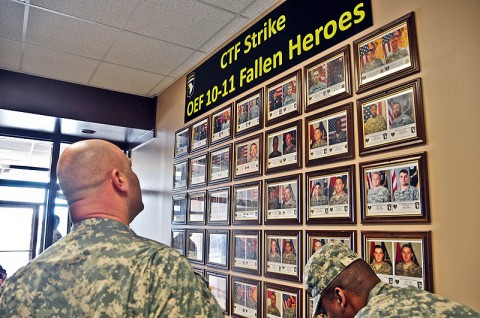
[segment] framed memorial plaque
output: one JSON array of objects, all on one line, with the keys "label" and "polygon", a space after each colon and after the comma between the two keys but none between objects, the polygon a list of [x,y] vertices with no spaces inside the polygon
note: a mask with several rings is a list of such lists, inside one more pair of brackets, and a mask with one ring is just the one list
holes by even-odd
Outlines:
[{"label": "framed memorial plaque", "polygon": [[186,233],[185,229],[172,229],[171,232],[171,247],[176,250],[183,255],[185,255],[185,251]]},{"label": "framed memorial plaque", "polygon": [[311,256],[316,252],[320,250],[322,246],[332,241],[339,241],[343,243],[347,246],[354,251],[356,251],[356,231],[332,230],[324,231],[310,230],[306,230],[306,240],[305,263],[307,263]]},{"label": "framed memorial plaque", "polygon": [[186,256],[189,261],[195,263],[204,264],[204,251],[205,231],[198,229],[187,229],[187,235],[188,239],[186,243],[187,254]]},{"label": "framed memorial plaque", "polygon": [[232,253],[232,270],[242,272],[258,275],[260,275],[261,263],[261,232],[257,230],[252,231],[242,230],[234,230],[232,234],[232,242],[233,246]]},{"label": "framed memorial plaque", "polygon": [[230,247],[229,243],[230,237],[230,230],[215,230],[207,229],[206,232],[207,237],[206,252],[206,264],[213,267],[217,267],[225,269],[228,269],[229,263],[229,253]]},{"label": "framed memorial plaque", "polygon": [[428,197],[428,175],[426,161],[426,152],[422,153],[370,162],[360,163],[361,191],[362,223],[415,223],[413,222],[428,223],[430,220]]},{"label": "framed memorial plaque", "polygon": [[306,174],[306,192],[308,193],[307,208],[307,224],[313,223],[326,224],[350,224],[355,223],[355,165],[346,166],[330,169],[313,171]]},{"label": "framed memorial plaque", "polygon": [[207,219],[207,223],[212,225],[217,224],[221,224],[228,225],[230,220],[230,187],[225,187],[221,188],[208,190]]},{"label": "framed memorial plaque", "polygon": [[302,224],[302,206],[301,193],[302,175],[297,173],[297,175],[287,176],[279,178],[269,179],[265,180],[264,188],[265,190],[265,200],[264,204],[265,208],[264,221],[264,225],[279,224]]},{"label": "framed memorial plaque", "polygon": [[357,115],[359,131],[359,145],[360,155],[365,155],[397,148],[420,144],[424,144],[426,140],[421,83],[421,79],[417,79],[390,89],[357,100]]},{"label": "framed memorial plaque", "polygon": [[289,230],[287,231],[264,231],[264,249],[265,253],[264,260],[264,276],[269,277],[299,282],[302,280],[301,273],[302,264],[301,249],[302,244],[301,240],[302,236],[302,231],[295,231]]},{"label": "framed memorial plaque", "polygon": [[267,93],[266,125],[268,126],[296,116],[301,114],[301,76],[300,78],[301,70],[299,70],[273,83],[268,85],[266,89]]},{"label": "framed memorial plaque", "polygon": [[356,76],[357,93],[363,92],[372,88],[380,86],[406,76],[420,71],[416,32],[414,12],[408,14],[390,23],[381,28],[354,41],[353,46]]},{"label": "framed memorial plaque", "polygon": [[212,271],[207,271],[205,277],[208,283],[208,286],[212,294],[215,298],[220,306],[224,310],[224,314],[227,315],[229,314],[230,303],[229,276],[231,275],[216,272]]},{"label": "framed memorial plaque", "polygon": [[226,182],[229,182],[231,179],[231,144],[228,145],[209,152],[209,178],[208,183],[211,184]]},{"label": "framed memorial plaque", "polygon": [[346,98],[352,96],[350,56],[350,46],[347,45],[331,53],[308,65],[304,69],[306,91],[306,100],[305,107],[307,112],[329,105],[335,102]]},{"label": "framed memorial plaque", "polygon": [[432,257],[431,242],[431,232],[378,232],[362,231],[362,257],[371,267],[382,281],[393,286],[400,287],[404,287],[411,286],[433,292],[433,278],[431,261]]},{"label": "framed memorial plaque", "polygon": [[294,169],[298,169],[302,167],[302,138],[301,121],[299,120],[266,132],[265,143],[265,147],[266,153],[265,157],[266,167],[266,173],[286,171]]},{"label": "framed memorial plaque", "polygon": [[234,185],[233,192],[233,205],[232,214],[233,224],[242,224],[261,225],[262,197],[262,192],[261,181],[256,181],[254,182]]},{"label": "framed memorial plaque", "polygon": [[189,151],[190,131],[190,127],[186,127],[179,130],[175,133],[174,157],[174,158],[178,158],[187,155]]},{"label": "framed memorial plaque", "polygon": [[260,317],[261,313],[261,294],[261,282],[257,280],[249,279],[241,277],[232,276],[231,293],[232,307],[232,317],[240,317],[245,318]]},{"label": "framed memorial plaque", "polygon": [[236,136],[242,135],[263,128],[263,88],[248,95],[235,103],[236,113]]},{"label": "framed memorial plaque", "polygon": [[233,134],[232,133],[233,129],[232,116],[232,105],[230,105],[216,112],[211,115],[211,126],[212,126],[210,138],[211,144],[215,144],[232,138]]},{"label": "framed memorial plaque", "polygon": [[187,195],[188,194],[184,193],[182,194],[174,195],[172,198],[172,216],[171,223],[174,224],[186,224],[187,199]]},{"label": "framed memorial plaque", "polygon": [[189,187],[196,187],[205,186],[207,183],[207,169],[208,165],[207,162],[207,154],[205,153],[194,157],[190,158],[189,169],[190,167],[189,176]]},{"label": "framed memorial plaque", "polygon": [[234,149],[234,179],[237,179],[255,176],[260,176],[262,173],[262,164],[263,152],[262,143],[263,145],[262,133],[254,136],[235,142]]},{"label": "framed memorial plaque", "polygon": [[191,136],[191,143],[190,145],[192,153],[208,147],[209,143],[209,118],[207,117],[193,124],[190,132]]},{"label": "framed memorial plaque", "polygon": [[186,159],[181,161],[174,163],[173,172],[173,190],[176,191],[180,190],[184,190],[187,188],[188,172],[189,174],[188,165],[188,160]]},{"label": "framed memorial plaque", "polygon": [[205,219],[206,197],[206,191],[199,191],[188,194],[188,198],[187,221],[188,224],[198,224],[202,225],[205,224]]},{"label": "framed memorial plaque", "polygon": [[353,120],[353,105],[350,103],[345,105],[305,118],[305,126],[306,132],[305,136],[306,156],[306,165],[311,166],[333,162],[337,162],[341,160],[353,159],[355,155]]},{"label": "framed memorial plaque", "polygon": [[302,308],[303,306],[301,297],[302,295],[302,289],[283,285],[279,285],[267,282],[265,282],[264,293],[264,307],[265,317],[273,318],[292,317],[302,317]]}]

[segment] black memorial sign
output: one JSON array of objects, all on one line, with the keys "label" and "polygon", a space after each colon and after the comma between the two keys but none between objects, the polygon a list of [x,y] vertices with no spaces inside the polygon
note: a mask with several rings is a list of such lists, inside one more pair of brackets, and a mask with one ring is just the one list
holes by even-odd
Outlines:
[{"label": "black memorial sign", "polygon": [[371,0],[288,0],[226,45],[219,51],[187,76],[186,83],[186,98],[184,120],[188,122],[217,106],[280,73],[372,26],[372,15]]}]

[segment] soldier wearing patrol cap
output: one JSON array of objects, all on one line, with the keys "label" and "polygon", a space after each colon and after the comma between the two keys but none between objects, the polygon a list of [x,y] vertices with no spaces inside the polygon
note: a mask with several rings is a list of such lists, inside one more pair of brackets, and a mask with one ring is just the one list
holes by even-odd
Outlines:
[{"label": "soldier wearing patrol cap", "polygon": [[306,265],[304,278],[305,286],[313,297],[313,317],[320,315],[331,317],[480,317],[480,313],[468,307],[420,289],[414,287],[404,288],[393,287],[381,281],[366,262],[344,244],[338,241],[328,243],[312,256]]}]

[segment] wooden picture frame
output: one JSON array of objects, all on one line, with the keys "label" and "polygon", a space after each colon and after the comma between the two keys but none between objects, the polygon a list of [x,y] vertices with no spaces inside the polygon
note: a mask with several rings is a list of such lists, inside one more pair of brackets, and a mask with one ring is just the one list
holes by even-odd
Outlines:
[{"label": "wooden picture frame", "polygon": [[279,172],[288,171],[295,169],[300,169],[302,166],[302,128],[301,119],[287,124],[268,131],[265,134],[265,170],[267,174]]},{"label": "wooden picture frame", "polygon": [[188,159],[186,159],[174,163],[173,170],[173,185],[172,189],[173,191],[177,191],[186,190],[188,186],[189,170]]},{"label": "wooden picture frame", "polygon": [[426,152],[415,154],[362,163],[360,165],[361,189],[360,188],[361,198],[362,223],[430,223],[428,176]]},{"label": "wooden picture frame", "polygon": [[193,157],[189,158],[189,188],[201,187],[207,185],[208,173],[208,153],[204,153]]},{"label": "wooden picture frame", "polygon": [[257,275],[261,275],[261,249],[262,245],[261,240],[262,238],[260,230],[232,230],[232,246],[231,269],[234,271]]},{"label": "wooden picture frame", "polygon": [[263,107],[264,101],[263,92],[263,88],[261,88],[235,102],[236,123],[235,128],[235,134],[237,137],[251,132],[260,130],[263,126],[263,117],[264,112]]},{"label": "wooden picture frame", "polygon": [[206,229],[206,265],[213,267],[224,269],[229,269],[229,262],[230,254],[229,256],[230,246],[230,230],[220,230]]},{"label": "wooden picture frame", "polygon": [[256,181],[242,184],[234,184],[233,188],[232,211],[232,224],[237,225],[261,225],[262,207],[262,181]]},{"label": "wooden picture frame", "polygon": [[305,254],[305,265],[312,255],[317,251],[324,245],[329,242],[334,241],[340,241],[348,246],[352,250],[356,252],[356,230],[308,230],[306,231]]},{"label": "wooden picture frame", "polygon": [[171,224],[186,224],[187,207],[188,205],[187,198],[187,194],[185,193],[181,193],[183,194],[177,194],[172,196],[172,205]]},{"label": "wooden picture frame", "polygon": [[224,141],[233,138],[233,125],[234,121],[232,120],[233,116],[232,109],[232,104],[227,105],[229,106],[224,107],[217,111],[211,114],[210,120],[211,124],[210,135],[211,145],[217,144]]},{"label": "wooden picture frame", "polygon": [[264,225],[281,224],[302,224],[302,174],[292,175],[274,178],[264,180],[264,187],[265,191],[264,204],[265,209],[264,218]]},{"label": "wooden picture frame", "polygon": [[185,156],[189,154],[190,138],[190,128],[189,126],[178,130],[175,132],[174,153],[174,159],[176,159]]},{"label": "wooden picture frame", "polygon": [[[418,78],[413,80],[363,98],[357,100],[357,116],[359,131],[358,135],[359,151],[361,156],[367,155],[399,148],[422,144],[426,144],[426,132],[425,128],[421,79]],[[372,116],[375,112],[376,116]]]},{"label": "wooden picture frame", "polygon": [[230,187],[225,187],[207,190],[207,224],[212,225],[229,225],[230,221],[231,202]]},{"label": "wooden picture frame", "polygon": [[303,289],[299,288],[276,284],[268,282],[265,282],[264,287],[264,317],[267,318],[296,317],[302,317],[302,307],[303,309],[302,297]]},{"label": "wooden picture frame", "polygon": [[191,140],[190,145],[190,149],[191,153],[199,151],[203,149],[208,148],[209,144],[209,136],[210,126],[209,117],[206,117],[192,124],[190,132]]},{"label": "wooden picture frame", "polygon": [[[431,231],[407,232],[403,231],[399,232],[366,231],[362,231],[362,257],[372,268],[380,279],[390,285],[400,287],[412,286],[432,292],[433,292],[432,255],[431,242]],[[376,251],[380,252],[375,254]]]},{"label": "wooden picture frame", "polygon": [[187,229],[186,252],[186,257],[189,261],[193,263],[204,264],[205,258],[204,259],[205,234],[205,230],[201,229]]},{"label": "wooden picture frame", "polygon": [[231,289],[231,313],[232,317],[246,318],[255,317],[260,317],[262,312],[261,308],[262,300],[262,296],[261,281],[242,277],[232,276]]},{"label": "wooden picture frame", "polygon": [[220,147],[216,149],[209,152],[209,157],[208,164],[209,162],[208,172],[209,170],[208,179],[208,183],[209,185],[228,182],[231,180],[232,172],[231,173],[232,146],[233,145],[229,144],[228,145]]},{"label": "wooden picture frame", "polygon": [[312,171],[306,174],[305,190],[307,194],[307,204],[306,214],[307,224],[355,224],[355,165],[349,165],[329,169]]},{"label": "wooden picture frame", "polygon": [[266,86],[266,106],[265,115],[266,127],[293,117],[300,115],[302,110],[301,103],[302,99],[301,86],[301,70],[298,70]]},{"label": "wooden picture frame", "polygon": [[353,159],[355,155],[353,120],[353,104],[349,103],[305,118],[305,145],[306,163],[308,167],[344,160]]},{"label": "wooden picture frame", "polygon": [[343,47],[315,61],[304,67],[305,99],[305,111],[308,112],[318,109],[352,96],[350,44]]},{"label": "wooden picture frame", "polygon": [[414,12],[411,12],[406,15],[354,41],[353,45],[357,93],[361,93],[371,89],[418,72],[420,71]]},{"label": "wooden picture frame", "polygon": [[198,191],[196,192],[189,193],[188,197],[187,220],[187,224],[205,225],[205,220],[206,203],[207,199],[206,196],[206,191]]},{"label": "wooden picture frame", "polygon": [[171,229],[171,247],[176,250],[183,255],[185,255],[186,243],[186,230],[184,229]]},{"label": "wooden picture frame", "polygon": [[215,298],[222,309],[225,316],[230,314],[230,274],[224,274],[219,272],[211,271],[206,271],[205,278],[208,284],[208,286],[212,294]]},{"label": "wooden picture frame", "polygon": [[288,230],[266,230],[264,233],[264,276],[268,277],[297,282],[302,282],[302,231]]},{"label": "wooden picture frame", "polygon": [[263,135],[262,133],[234,142],[234,149],[233,174],[235,180],[251,177],[260,176],[262,175],[263,152]]}]

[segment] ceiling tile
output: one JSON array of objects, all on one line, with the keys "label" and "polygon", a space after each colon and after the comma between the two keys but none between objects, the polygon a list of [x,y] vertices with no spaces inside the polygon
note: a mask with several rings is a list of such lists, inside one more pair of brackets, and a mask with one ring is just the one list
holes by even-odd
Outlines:
[{"label": "ceiling tile", "polygon": [[175,78],[182,76],[192,69],[199,62],[206,57],[206,54],[197,52],[198,53],[195,53],[185,61],[183,62],[181,66],[174,70],[170,75],[171,76]]},{"label": "ceiling tile", "polygon": [[30,0],[31,4],[66,14],[103,24],[120,28],[124,25],[134,7],[135,7],[138,0],[104,0],[100,1],[96,0],[84,0],[80,1],[76,0],[65,0],[61,1],[55,0]]},{"label": "ceiling tile", "polygon": [[94,23],[88,22],[73,18],[38,9],[32,7],[30,10],[27,33],[27,43],[92,58],[101,59],[114,39],[114,37],[119,31],[113,28]]},{"label": "ceiling tile", "polygon": [[20,69],[20,64],[21,52],[22,48],[20,42],[5,40],[0,39],[0,68],[12,70],[17,71]]},{"label": "ceiling tile", "polygon": [[252,3],[252,0],[203,0],[204,2],[217,6],[226,10],[231,11],[237,13],[241,12],[243,9]]},{"label": "ceiling tile", "polygon": [[23,71],[28,73],[35,74],[45,77],[64,80],[65,81],[80,83],[87,83],[98,63],[98,61],[78,56],[29,45],[25,45],[25,49],[23,65]]},{"label": "ceiling tile", "polygon": [[197,48],[209,39],[211,35],[215,33],[234,17],[234,14],[213,7],[200,2],[188,0],[171,0],[155,1],[151,0],[138,7],[131,19],[127,24],[125,28],[128,30],[192,48]]},{"label": "ceiling tile", "polygon": [[149,95],[155,96],[162,92],[163,91],[176,81],[176,79],[171,77],[166,77],[162,80],[161,80],[159,84],[149,92]]},{"label": "ceiling tile", "polygon": [[156,73],[164,74],[168,74],[176,68],[190,55],[194,52],[190,49],[171,44],[166,42],[127,32],[123,32],[117,39],[105,59],[107,61],[132,67]]},{"label": "ceiling tile", "polygon": [[0,37],[12,40],[18,41],[22,41],[22,35],[24,12],[24,5],[4,0],[0,0]]},{"label": "ceiling tile", "polygon": [[146,72],[118,65],[107,63],[102,63],[90,82],[94,86],[127,93],[146,96],[149,91],[151,91],[154,86],[157,85],[164,76]]},{"label": "ceiling tile", "polygon": [[265,11],[274,5],[275,3],[279,2],[283,2],[285,1],[275,0],[257,0],[249,7],[243,12],[242,11],[242,15],[247,17],[253,19],[261,15]]},{"label": "ceiling tile", "polygon": [[200,48],[203,51],[212,52],[217,48],[224,45],[227,40],[228,40],[248,23],[247,19],[241,17],[237,17],[231,22],[227,25],[217,34]]}]

